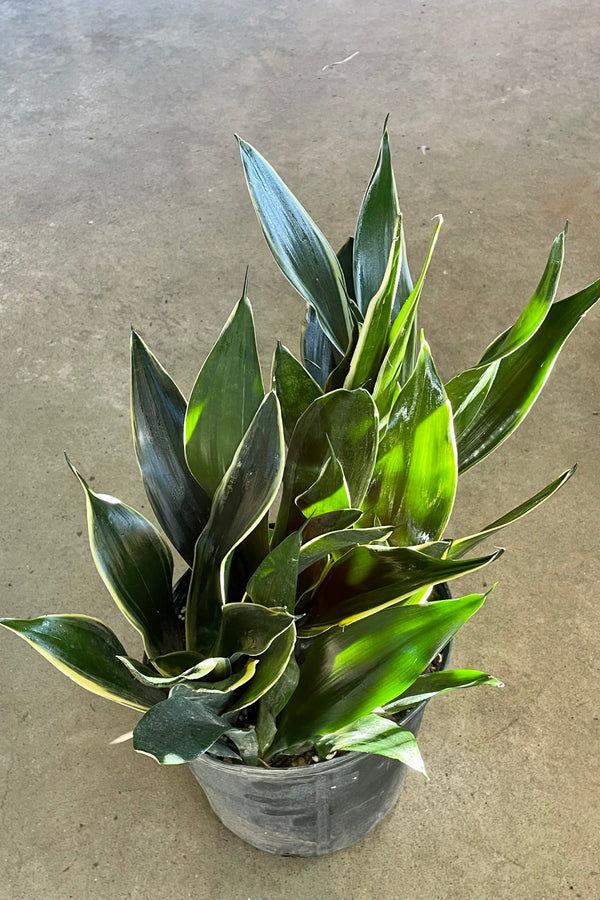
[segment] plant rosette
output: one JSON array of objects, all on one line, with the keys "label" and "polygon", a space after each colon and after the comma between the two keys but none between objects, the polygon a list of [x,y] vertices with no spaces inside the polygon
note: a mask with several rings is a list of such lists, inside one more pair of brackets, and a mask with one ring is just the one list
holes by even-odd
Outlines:
[{"label": "plant rosette", "polygon": [[[281,343],[274,352],[270,386],[263,386],[247,286],[200,371],[188,402],[135,330],[131,336],[131,403],[134,443],[144,487],[162,533],[142,515],[110,495],[95,492],[69,461],[85,493],[91,553],[108,591],[143,641],[143,659],[132,658],[108,626],[84,614],[0,620],[83,688],[143,712],[133,732],[133,748],[165,764],[188,763],[225,823],[247,840],[275,853],[326,853],[357,840],[390,809],[406,767],[426,773],[415,735],[424,703],[435,696],[477,685],[502,685],[495,677],[474,669],[427,669],[486,599],[482,593],[436,599],[435,588],[493,563],[503,550],[473,556],[474,548],[549,499],[573,475],[575,465],[500,518],[464,537],[447,536],[460,475],[489,455],[512,434],[534,404],[567,337],[600,296],[600,281],[556,302],[567,228],[555,238],[541,280],[517,320],[486,348],[480,358],[445,384],[439,378],[430,348],[417,326],[418,307],[442,221],[439,216],[418,279],[411,279],[386,127],[354,232],[338,254],[266,160],[245,141],[238,140],[249,192],[267,243],[280,269],[307,304],[299,360]],[[300,802],[317,811],[298,816],[276,786],[292,780],[292,798],[308,783]],[[252,812],[248,797],[262,783],[266,805]],[[341,805],[365,826],[354,830],[334,812]],[[215,799],[223,774],[229,779],[224,812]],[[318,762],[301,769],[280,767],[299,755]],[[187,566],[174,582],[173,547]],[[412,722],[397,715],[415,706]]]}]

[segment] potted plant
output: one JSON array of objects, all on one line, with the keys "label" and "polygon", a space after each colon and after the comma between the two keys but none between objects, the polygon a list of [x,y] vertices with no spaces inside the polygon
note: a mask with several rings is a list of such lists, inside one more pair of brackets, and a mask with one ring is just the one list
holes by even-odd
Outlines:
[{"label": "potted plant", "polygon": [[330,852],[356,841],[390,810],[407,766],[425,772],[415,736],[425,704],[432,696],[476,685],[502,683],[484,672],[448,669],[448,647],[455,634],[486,600],[482,593],[452,598],[445,583],[492,563],[503,550],[473,556],[474,548],[554,494],[574,472],[575,466],[494,522],[463,538],[446,535],[460,475],[491,453],[514,431],[535,402],[568,335],[600,296],[600,281],[555,303],[567,228],[555,239],[541,281],[516,322],[493,341],[474,365],[442,385],[429,347],[417,328],[417,310],[442,218],[438,219],[420,275],[413,285],[409,270],[386,129],[354,234],[337,254],[265,159],[245,141],[239,140],[247,183],[264,235],[281,270],[307,303],[301,361],[280,343],[274,353],[270,387],[263,387],[247,287],[203,365],[188,402],[136,332],[131,335],[131,402],[134,444],[146,492],[161,529],[188,567],[173,585],[173,556],[168,542],[146,518],[113,497],[95,492],[70,464],[85,493],[92,555],[105,585],[143,641],[143,659],[134,659],[102,621],[78,614],[0,620],[84,688],[144,713],[133,731],[133,748],[165,764],[189,763],[221,820],[244,839],[273,853],[311,855]]}]

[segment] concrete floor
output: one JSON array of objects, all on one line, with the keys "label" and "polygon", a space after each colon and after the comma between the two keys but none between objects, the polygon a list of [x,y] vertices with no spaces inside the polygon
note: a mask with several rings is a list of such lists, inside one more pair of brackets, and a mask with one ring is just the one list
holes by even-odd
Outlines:
[{"label": "concrete floor", "polygon": [[[552,241],[567,217],[571,224],[562,296],[600,277],[597,213],[600,205],[598,81],[600,22],[594,0],[403,0],[194,0],[6,0],[1,4],[3,261],[1,306],[2,391],[2,614],[26,617],[51,612],[86,612],[106,620],[131,646],[131,633],[101,585],[88,552],[82,493],[62,460],[63,448],[97,487],[147,511],[131,446],[128,413],[128,327],[132,321],[186,391],[239,294],[247,262],[265,370],[277,337],[296,349],[303,306],[281,278],[263,243],[246,191],[233,131],[257,145],[282,173],[336,246],[350,233],[377,151],[386,112],[414,270],[420,266],[436,212],[446,219],[422,307],[422,323],[443,376],[472,363],[489,340],[514,320],[536,284]],[[490,460],[463,477],[454,528],[467,534],[537,490],[577,460],[579,474],[553,501],[503,537],[507,552],[492,574],[501,585],[456,642],[455,663],[491,671],[508,684],[504,692],[480,689],[430,704],[420,741],[432,781],[410,774],[402,800],[387,821],[358,847],[316,861],[272,858],[242,844],[216,821],[186,767],[165,768],[109,740],[133,727],[136,714],[81,691],[10,634],[2,633],[0,897],[4,900],[204,900],[210,898],[281,900],[592,898],[600,897],[598,766],[599,401],[599,312],[594,310],[569,342],[538,405],[518,433]],[[357,52],[347,63],[324,68]]]}]

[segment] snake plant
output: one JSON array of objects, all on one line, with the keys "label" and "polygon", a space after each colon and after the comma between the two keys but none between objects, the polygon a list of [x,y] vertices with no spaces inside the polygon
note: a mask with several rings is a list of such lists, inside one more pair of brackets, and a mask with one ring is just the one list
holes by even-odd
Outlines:
[{"label": "snake plant", "polygon": [[[308,305],[300,361],[281,343],[274,352],[270,385],[263,385],[247,286],[200,371],[188,402],[136,331],[131,334],[131,406],[134,443],[144,486],[160,528],[114,497],[95,492],[69,462],[85,494],[91,551],[99,574],[121,611],[141,636],[143,651],[134,659],[105,623],[84,615],[50,615],[30,620],[3,618],[1,622],[86,689],[144,713],[133,731],[133,748],[167,764],[188,762],[207,752],[239,765],[283,765],[294,755],[309,752],[319,759],[333,752],[356,750],[394,757],[425,772],[415,737],[402,727],[401,711],[435,695],[479,684],[502,686],[496,678],[477,670],[425,670],[485,600],[484,593],[437,600],[434,587],[491,564],[503,550],[473,556],[474,548],[548,499],[572,476],[574,466],[509,512],[467,536],[455,536],[449,524],[460,476],[495,450],[521,423],[537,398],[568,335],[600,296],[600,281],[556,303],[567,228],[554,241],[540,282],[516,322],[491,343],[473,364],[443,385],[427,342],[417,328],[418,307],[442,219],[437,220],[422,269],[414,284],[410,274],[386,128],[354,233],[338,254],[266,160],[244,140],[239,141],[247,184],[264,236],[280,269]],[[174,580],[173,547],[186,565],[182,575]]]}]

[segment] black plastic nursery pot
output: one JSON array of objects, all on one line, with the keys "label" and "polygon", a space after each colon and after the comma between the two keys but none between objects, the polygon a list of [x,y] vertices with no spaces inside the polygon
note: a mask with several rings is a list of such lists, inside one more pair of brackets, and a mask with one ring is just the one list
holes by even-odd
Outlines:
[{"label": "black plastic nursery pot", "polygon": [[[225,826],[244,841],[263,851],[284,856],[314,857],[333,853],[359,841],[384,819],[394,806],[402,789],[408,767],[397,760],[373,754],[351,752],[313,765],[271,769],[245,766],[221,760],[206,754],[188,764],[203,789],[213,811]],[[405,714],[401,724],[416,736],[428,701],[423,701]],[[451,643],[442,652],[441,668],[448,668]],[[438,597],[451,597],[445,585],[438,590]]]}]

